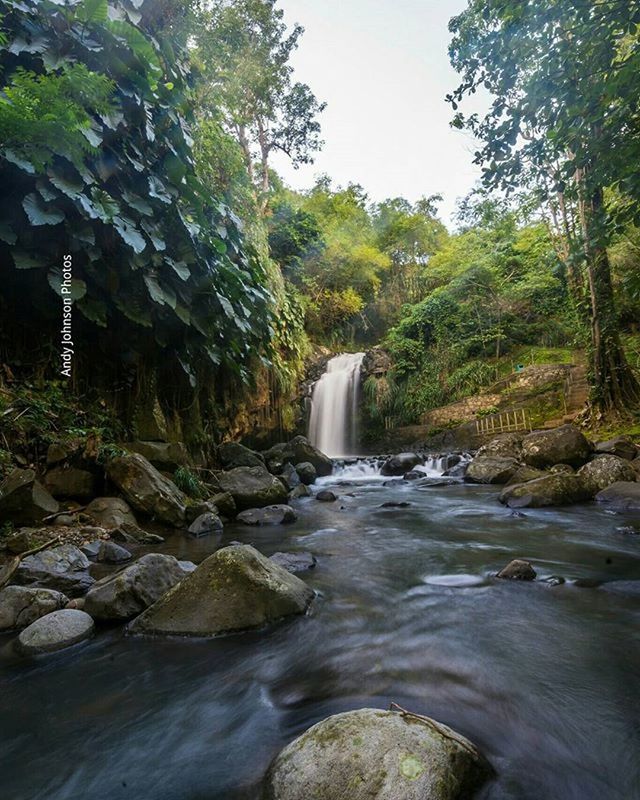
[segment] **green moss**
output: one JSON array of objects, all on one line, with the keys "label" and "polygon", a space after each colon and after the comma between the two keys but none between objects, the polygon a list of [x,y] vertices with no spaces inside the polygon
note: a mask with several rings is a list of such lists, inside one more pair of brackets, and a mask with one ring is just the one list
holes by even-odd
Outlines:
[{"label": "green moss", "polygon": [[403,777],[409,780],[416,780],[424,773],[425,769],[423,762],[414,755],[408,754],[400,757],[399,771]]}]

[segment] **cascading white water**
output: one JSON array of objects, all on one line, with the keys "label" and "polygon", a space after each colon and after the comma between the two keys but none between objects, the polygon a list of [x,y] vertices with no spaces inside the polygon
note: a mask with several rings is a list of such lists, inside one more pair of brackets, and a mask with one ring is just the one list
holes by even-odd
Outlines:
[{"label": "cascading white water", "polygon": [[316,383],[313,390],[309,426],[309,438],[312,444],[332,458],[344,457],[355,454],[357,441],[356,421],[359,396],[360,374],[364,353],[346,353],[334,357],[329,361],[325,372]]}]

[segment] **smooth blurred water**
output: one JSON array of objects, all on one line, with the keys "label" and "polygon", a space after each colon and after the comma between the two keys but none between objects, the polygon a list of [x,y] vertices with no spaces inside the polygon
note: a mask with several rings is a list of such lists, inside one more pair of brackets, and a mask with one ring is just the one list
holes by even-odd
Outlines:
[{"label": "smooth blurred water", "polygon": [[[310,550],[318,557],[318,568],[302,576],[319,594],[310,614],[264,631],[204,641],[143,639],[124,636],[122,627],[102,631],[92,642],[30,663],[14,661],[4,646],[0,703],[1,798],[7,800],[203,800],[259,798],[261,778],[274,754],[307,727],[332,713],[367,706],[386,708],[391,701],[447,723],[476,742],[493,762],[499,777],[479,795],[486,800],[630,800],[640,797],[640,537],[616,530],[635,521],[589,505],[575,509],[530,511],[518,518],[497,503],[495,490],[470,486],[418,487],[414,484],[386,486],[374,476],[351,484],[342,474],[336,503],[300,500],[298,523],[285,527],[257,529],[228,526],[222,542],[171,535],[166,551],[199,561],[219,545],[234,540],[251,542],[267,555],[277,550]],[[491,576],[514,556],[532,559],[540,580],[532,584],[497,581]],[[541,580],[556,574],[568,582],[554,587]],[[387,501],[412,503],[407,508],[379,508]]]}]

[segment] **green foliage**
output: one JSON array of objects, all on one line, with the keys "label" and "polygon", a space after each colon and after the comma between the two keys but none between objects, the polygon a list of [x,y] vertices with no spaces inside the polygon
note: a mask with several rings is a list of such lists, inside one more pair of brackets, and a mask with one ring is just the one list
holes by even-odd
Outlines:
[{"label": "green foliage", "polygon": [[175,472],[173,480],[177,487],[193,500],[201,500],[206,498],[209,494],[205,486],[199,478],[187,467],[178,467]]},{"label": "green foliage", "polygon": [[110,460],[126,455],[127,451],[112,442],[108,442],[99,444],[96,460],[98,464],[107,464]]}]

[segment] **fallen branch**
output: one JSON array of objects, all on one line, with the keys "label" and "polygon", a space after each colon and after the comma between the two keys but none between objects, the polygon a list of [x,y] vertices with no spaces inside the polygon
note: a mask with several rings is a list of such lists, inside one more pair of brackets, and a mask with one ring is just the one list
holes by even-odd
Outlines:
[{"label": "fallen branch", "polygon": [[478,750],[468,741],[456,735],[449,729],[442,726],[435,721],[428,717],[411,712],[403,708],[395,702],[390,702],[389,710],[398,712],[404,717],[412,718],[426,724],[444,737],[460,745],[475,757],[480,755]]},{"label": "fallen branch", "polygon": [[20,554],[19,557],[21,560],[26,557],[30,555],[34,554],[51,546],[54,544],[59,543],[62,535],[58,535],[50,540],[46,542]]},{"label": "fallen branch", "polygon": [[56,512],[43,518],[42,521],[44,523],[54,520],[58,517],[65,514],[69,514],[71,515],[77,513],[86,509],[88,505],[84,505],[77,508],[64,510]]}]

